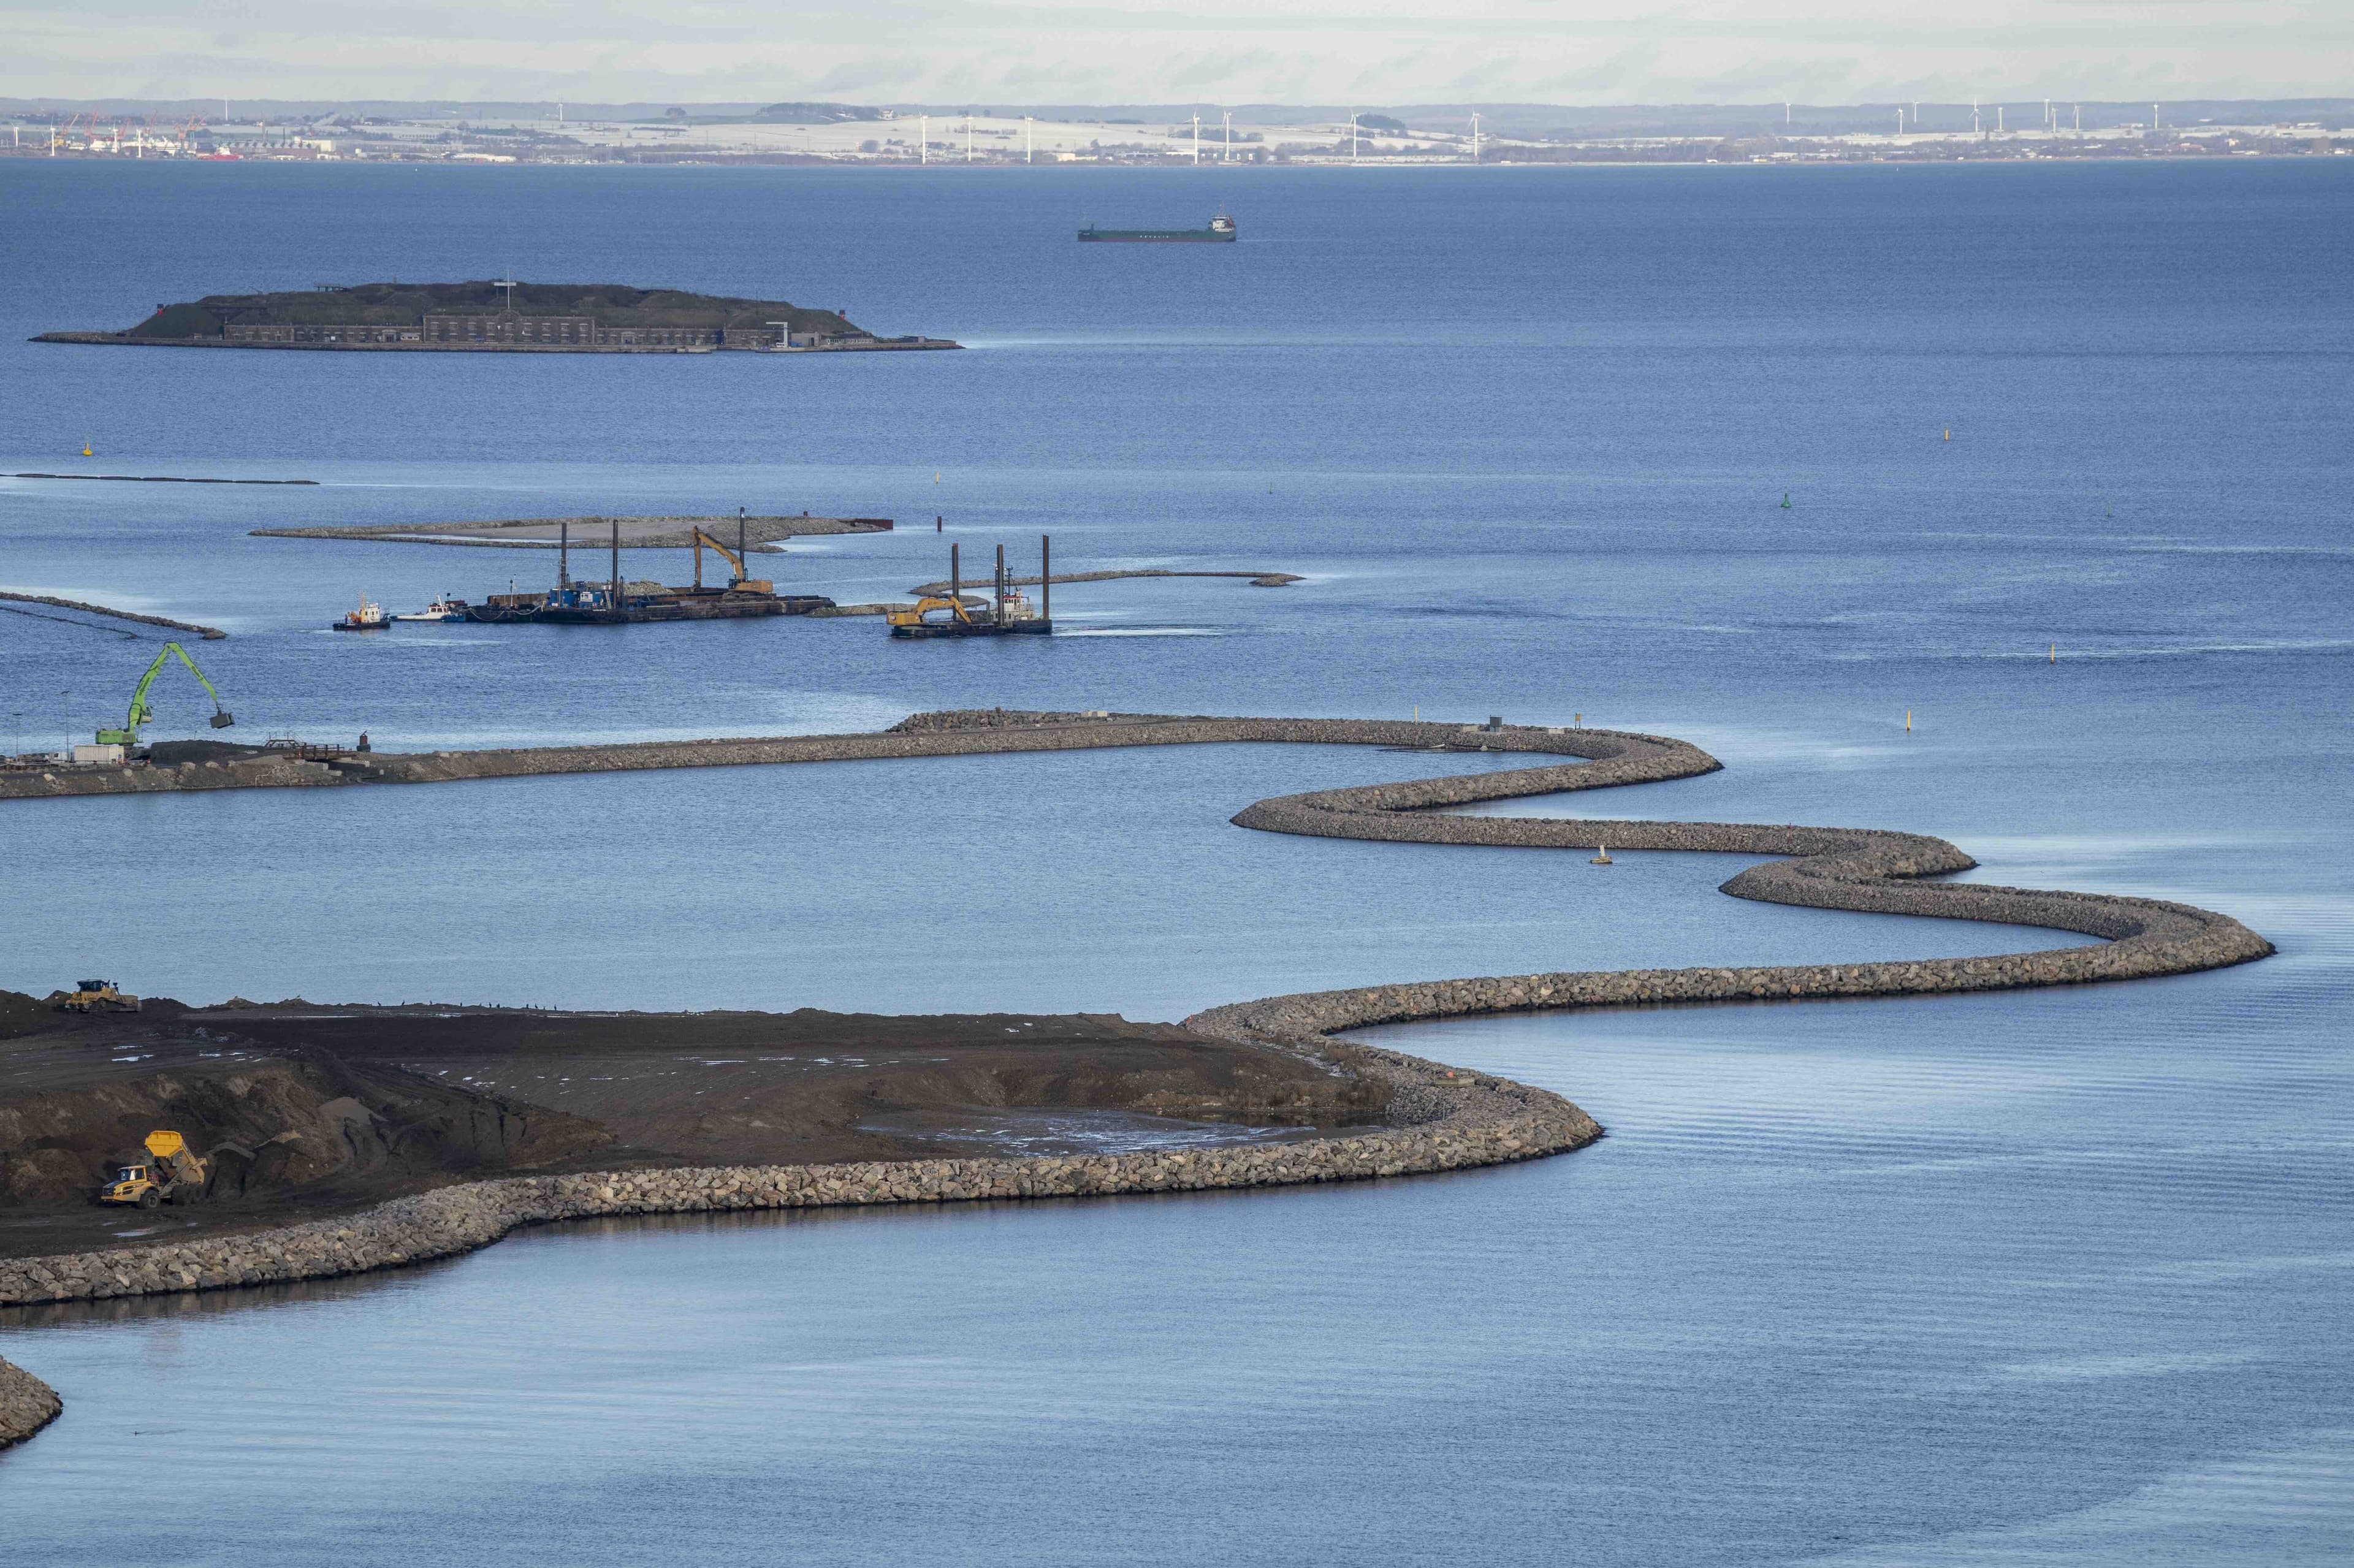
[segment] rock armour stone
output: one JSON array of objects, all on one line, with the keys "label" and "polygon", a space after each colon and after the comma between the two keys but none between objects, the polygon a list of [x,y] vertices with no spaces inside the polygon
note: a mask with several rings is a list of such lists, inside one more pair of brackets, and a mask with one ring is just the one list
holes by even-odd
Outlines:
[{"label": "rock armour stone", "polygon": [[62,1402],[53,1389],[37,1378],[5,1360],[0,1360],[0,1449],[24,1440],[55,1419],[62,1409]]},{"label": "rock armour stone", "polygon": [[[917,715],[883,734],[481,752],[375,755],[368,778],[395,783],[590,771],[1247,741],[1547,753],[1587,759],[1571,764],[1313,792],[1257,801],[1232,821],[1262,831],[1394,842],[1532,847],[1686,850],[1776,856],[1722,885],[1734,896],[1810,906],[2039,926],[2103,938],[2101,944],[1991,957],[1855,964],[1560,972],[1395,984],[1288,995],[1211,1009],[1186,1021],[1193,1030],[1225,1039],[1288,1049],[1391,1084],[1391,1127],[1298,1144],[1108,1155],[697,1169],[514,1178],[453,1186],[386,1203],[353,1217],[244,1235],[0,1263],[0,1306],[247,1286],[348,1274],[451,1255],[489,1244],[522,1224],[602,1215],[1183,1192],[1372,1179],[1528,1160],[1582,1147],[1602,1131],[1577,1106],[1547,1091],[1332,1037],[1340,1030],[1471,1013],[1666,1002],[1932,993],[2122,980],[2215,968],[2266,956],[2272,945],[2234,920],[2194,906],[2147,899],[1917,880],[1972,868],[1971,859],[1942,840],[1894,832],[1719,823],[1444,815],[1448,806],[1692,776],[1720,768],[1706,753],[1671,737],[1596,730],[1486,729],[1391,721],[1204,718],[981,710]],[[38,1425],[56,1414],[56,1395],[30,1376],[0,1361],[0,1422]],[[286,779],[281,768],[234,783],[347,783],[342,777]]]}]

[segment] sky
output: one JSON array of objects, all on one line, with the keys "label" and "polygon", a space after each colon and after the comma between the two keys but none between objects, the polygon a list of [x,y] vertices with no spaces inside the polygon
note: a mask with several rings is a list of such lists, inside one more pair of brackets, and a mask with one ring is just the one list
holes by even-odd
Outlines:
[{"label": "sky", "polygon": [[2354,0],[0,0],[0,97],[395,99],[985,103],[1253,102],[1397,105],[1425,102],[1625,103],[2149,99],[2317,97],[2354,94]]}]

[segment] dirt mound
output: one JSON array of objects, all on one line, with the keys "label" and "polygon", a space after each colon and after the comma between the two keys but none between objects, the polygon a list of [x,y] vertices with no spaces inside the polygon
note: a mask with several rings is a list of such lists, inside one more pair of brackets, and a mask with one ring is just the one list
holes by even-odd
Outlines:
[{"label": "dirt mound", "polygon": [[[1037,1139],[1185,1135],[1189,1125],[1209,1139],[1297,1137],[1383,1119],[1386,1085],[1279,1053],[1106,1015],[907,1017],[826,1013],[562,1013],[514,1009],[326,1007],[295,1001],[188,1010],[168,1001],[139,1014],[69,1015],[0,992],[0,1256],[98,1247],[164,1229],[242,1229],[340,1212],[455,1181],[507,1171],[894,1160],[937,1153],[948,1139],[962,1152],[1036,1152]],[[90,1195],[113,1161],[157,1128],[177,1131],[212,1164],[207,1192],[150,1214],[95,1206]]]}]

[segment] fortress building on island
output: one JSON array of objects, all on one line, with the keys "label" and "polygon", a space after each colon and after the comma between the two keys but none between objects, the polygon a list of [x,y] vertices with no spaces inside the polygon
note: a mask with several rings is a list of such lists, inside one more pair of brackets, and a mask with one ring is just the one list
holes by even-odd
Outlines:
[{"label": "fortress building on island", "polygon": [[801,307],[789,302],[613,285],[543,284],[502,279],[451,284],[376,283],[268,293],[216,295],[159,307],[149,319],[123,332],[48,332],[34,341],[92,344],[342,350],[639,353],[878,351],[958,348],[953,341],[912,335],[883,337],[857,325],[838,312]]}]

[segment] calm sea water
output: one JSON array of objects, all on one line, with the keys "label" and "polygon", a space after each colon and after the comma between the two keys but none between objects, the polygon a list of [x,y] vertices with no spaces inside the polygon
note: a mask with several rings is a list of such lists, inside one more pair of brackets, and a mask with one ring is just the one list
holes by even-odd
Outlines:
[{"label": "calm sea water", "polygon": [[[1595,1150],[1526,1168],[1334,1190],[993,1209],[567,1227],[398,1277],[6,1319],[0,1349],[65,1391],[67,1417],[0,1463],[0,1556],[29,1562],[716,1561],[1087,1563],[2302,1563],[2354,1547],[2349,746],[2353,170],[2318,161],[2212,167],[1178,174],[0,166],[0,469],[315,477],[291,490],[0,482],[0,586],[124,602],[232,630],[196,650],[248,734],[369,732],[387,747],[855,728],[959,704],[1585,720],[1688,736],[1729,765],[1714,777],[1531,810],[1897,825],[1956,839],[1998,880],[2186,897],[2247,919],[2282,956],[2225,974],[2072,993],[1470,1021],[1385,1032],[1400,1046],[1559,1088],[1612,1128]],[[1744,905],[1712,892],[1737,862],[1352,845],[1243,833],[1224,819],[1261,794],[1461,766],[1426,756],[1228,747],[16,808],[0,825],[0,984],[39,991],[86,969],[154,993],[672,1006],[1100,1009],[1154,1018],[1284,989],[1527,969],[1996,951],[2041,936]],[[540,554],[251,539],[256,525],[736,507],[895,515],[904,533],[796,544],[775,575],[842,599],[880,597],[1051,530],[1058,566],[1282,567],[1309,578],[1290,590],[1191,579],[1064,589],[1058,639],[1016,647],[891,646],[873,623],[327,634],[360,591],[398,606],[546,577]],[[504,272],[777,295],[973,344],[959,355],[647,360],[223,355],[58,348],[14,341],[214,290]],[[157,640],[0,612],[0,713],[12,746],[58,745],[114,716]],[[1188,220],[1225,204],[1246,231],[1231,249],[1077,247],[1077,223]],[[200,699],[159,684],[160,735],[203,733]]]}]

